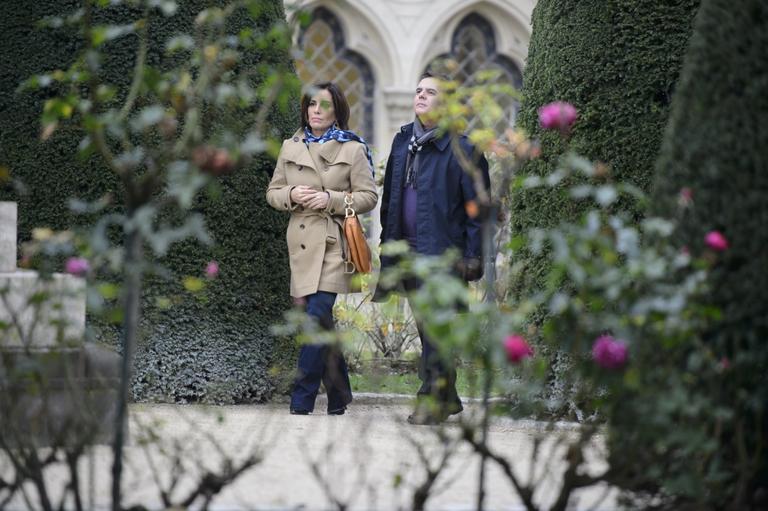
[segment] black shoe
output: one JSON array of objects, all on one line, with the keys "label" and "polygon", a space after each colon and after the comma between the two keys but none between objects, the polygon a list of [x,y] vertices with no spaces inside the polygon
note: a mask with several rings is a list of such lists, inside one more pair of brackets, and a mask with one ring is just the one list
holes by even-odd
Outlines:
[{"label": "black shoe", "polygon": [[300,410],[290,408],[290,414],[293,415],[308,415],[310,412],[306,410]]},{"label": "black shoe", "polygon": [[445,416],[438,416],[433,414],[425,413],[413,413],[407,417],[407,422],[412,425],[437,425],[441,423],[445,420]]},{"label": "black shoe", "polygon": [[336,416],[340,415],[344,415],[346,410],[346,407],[342,407],[342,408],[330,411],[327,412],[328,415],[336,415]]},{"label": "black shoe", "polygon": [[407,417],[407,423],[414,425],[436,425],[442,423],[451,415],[457,414],[463,412],[463,406],[460,404],[441,408],[438,411],[430,410],[430,407],[425,405],[417,406],[416,411]]}]

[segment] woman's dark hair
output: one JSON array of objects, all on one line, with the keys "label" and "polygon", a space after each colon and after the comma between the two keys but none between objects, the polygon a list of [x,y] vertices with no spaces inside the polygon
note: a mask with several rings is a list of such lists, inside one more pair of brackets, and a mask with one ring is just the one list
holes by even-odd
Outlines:
[{"label": "woman's dark hair", "polygon": [[313,94],[320,90],[326,90],[330,93],[332,100],[338,128],[345,130],[349,129],[348,125],[350,113],[350,108],[345,96],[339,87],[332,82],[325,82],[312,85],[309,91],[302,96],[301,103],[301,117],[302,127],[309,127],[307,111]]}]

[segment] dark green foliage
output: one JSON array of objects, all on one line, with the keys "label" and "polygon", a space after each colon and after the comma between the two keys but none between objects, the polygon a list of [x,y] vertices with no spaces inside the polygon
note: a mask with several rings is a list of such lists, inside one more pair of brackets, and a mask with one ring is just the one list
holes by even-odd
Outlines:
[{"label": "dark green foliage", "polygon": [[[715,399],[734,415],[721,424],[720,470],[728,474],[717,494],[721,509],[765,509],[768,504],[768,458],[765,451],[768,440],[766,409],[768,401],[768,248],[768,152],[768,51],[768,4],[761,0],[747,0],[735,6],[726,0],[703,0],[685,63],[658,165],[654,194],[660,213],[670,215],[679,209],[676,204],[680,188],[690,187],[695,201],[683,214],[679,231],[680,242],[697,255],[705,250],[704,237],[708,231],[719,230],[727,237],[731,248],[718,255],[712,273],[710,303],[721,311],[722,318],[706,335],[715,356],[729,358],[730,367],[716,387]],[[761,491],[764,501],[757,501]]]},{"label": "dark green foliage", "polygon": [[[269,397],[275,388],[267,371],[274,362],[290,363],[294,347],[291,341],[276,339],[268,329],[289,305],[287,252],[284,239],[287,217],[269,208],[263,195],[275,162],[263,156],[233,175],[221,179],[216,197],[201,198],[195,209],[205,212],[207,226],[216,243],[210,248],[190,241],[176,245],[161,263],[167,267],[170,275],[149,277],[144,296],[143,340],[136,357],[134,391],[136,399],[205,400],[220,402],[258,401]],[[2,8],[0,62],[0,162],[28,187],[28,194],[21,196],[3,190],[0,198],[19,201],[19,239],[29,239],[32,228],[42,225],[64,230],[87,221],[70,213],[67,204],[70,197],[92,200],[111,192],[115,204],[122,204],[122,193],[117,179],[95,155],[86,161],[77,160],[77,146],[83,134],[60,128],[47,142],[40,142],[40,116],[45,95],[15,92],[19,84],[29,76],[67,66],[79,49],[80,39],[71,29],[38,29],[35,25],[42,17],[65,14],[79,8],[79,1],[45,0],[37,2],[5,2]],[[151,22],[152,45],[146,64],[161,69],[169,65],[162,53],[165,39],[182,32],[191,32],[196,12],[217,2],[196,0],[179,2],[180,10],[171,18],[154,17]],[[135,59],[136,39],[129,37],[108,43],[104,79],[123,88],[130,82]],[[246,64],[255,66],[257,80],[265,79],[271,66],[292,65],[288,49],[279,46],[247,54]],[[292,133],[299,120],[293,104],[288,109],[272,108],[265,133],[282,139]],[[210,281],[200,297],[186,293],[179,283],[184,276],[201,277],[208,260],[217,260],[222,268],[218,279]],[[255,29],[265,30],[285,17],[281,1],[264,0]],[[99,22],[115,23],[137,14],[120,7],[101,11]],[[102,340],[117,344],[117,329],[94,322]],[[252,22],[244,11],[232,21],[235,30]],[[174,304],[169,310],[156,307],[158,297],[170,297]],[[254,118],[239,119],[241,129],[247,129]]]},{"label": "dark green foliage", "polygon": [[[523,100],[518,124],[533,136],[541,138],[543,157],[524,165],[522,173],[547,174],[553,171],[562,153],[568,148],[591,160],[608,163],[613,181],[633,183],[645,191],[649,189],[673,90],[699,0],[650,1],[590,0],[539,0],[533,12],[533,30],[524,77]],[[531,228],[553,226],[564,220],[574,219],[582,209],[562,195],[561,189],[519,190],[513,193],[511,217],[513,235],[524,234]],[[538,124],[537,108],[555,100],[569,101],[579,110],[579,118],[572,136],[566,141],[557,132],[542,132]],[[520,297],[537,287],[546,272],[546,265],[543,259],[520,253],[528,263],[525,278],[514,283]]]}]

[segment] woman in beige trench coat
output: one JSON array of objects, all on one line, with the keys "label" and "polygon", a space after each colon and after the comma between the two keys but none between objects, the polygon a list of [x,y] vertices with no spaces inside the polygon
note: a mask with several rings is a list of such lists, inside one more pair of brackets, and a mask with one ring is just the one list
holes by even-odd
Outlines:
[{"label": "woman in beige trench coat", "polygon": [[[354,210],[359,214],[373,210],[378,199],[374,181],[370,153],[364,141],[348,129],[349,106],[342,92],[335,84],[328,82],[314,85],[311,94],[304,94],[301,103],[302,127],[290,138],[284,141],[272,179],[267,189],[267,200],[273,208],[291,212],[287,233],[287,239],[291,273],[290,294],[305,304],[307,314],[314,317],[323,328],[334,329],[332,310],[337,294],[349,292],[351,274],[345,273],[345,247],[341,227],[344,216],[344,197],[351,192]],[[342,415],[352,398],[346,362],[338,348],[321,344],[305,344],[300,349],[298,371],[291,398],[291,414],[305,415],[312,412],[321,381],[325,386],[328,397],[328,415]]]}]

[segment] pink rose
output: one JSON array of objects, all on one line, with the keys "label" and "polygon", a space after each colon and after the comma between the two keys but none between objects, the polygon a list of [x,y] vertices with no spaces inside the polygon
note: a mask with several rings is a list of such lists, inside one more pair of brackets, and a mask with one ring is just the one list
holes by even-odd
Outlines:
[{"label": "pink rose", "polygon": [[678,200],[678,204],[682,207],[686,207],[690,206],[693,202],[693,190],[689,187],[683,187],[679,193]]},{"label": "pink rose", "polygon": [[558,130],[562,133],[566,133],[570,131],[578,116],[577,109],[571,104],[566,102],[558,101],[543,106],[538,109],[539,121],[542,128],[552,130]]},{"label": "pink rose", "polygon": [[72,275],[82,277],[86,275],[90,268],[89,260],[81,257],[70,257],[65,264],[65,272]]},{"label": "pink rose", "polygon": [[205,270],[205,274],[208,279],[216,278],[219,272],[219,266],[217,262],[212,260],[213,261],[208,262]]},{"label": "pink rose", "polygon": [[723,234],[718,231],[711,231],[706,234],[705,238],[705,242],[708,247],[716,251],[724,251],[728,249],[729,245],[728,241]]},{"label": "pink rose", "polygon": [[597,338],[594,343],[592,349],[592,357],[597,364],[602,367],[608,369],[618,369],[622,367],[626,364],[628,357],[628,348],[626,342],[616,339],[609,335],[604,335]]},{"label": "pink rose", "polygon": [[532,348],[522,336],[518,335],[509,335],[503,342],[503,344],[508,360],[512,363],[516,364],[520,362],[524,359],[533,355],[534,353]]}]

